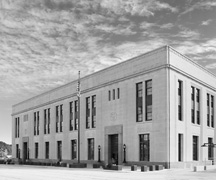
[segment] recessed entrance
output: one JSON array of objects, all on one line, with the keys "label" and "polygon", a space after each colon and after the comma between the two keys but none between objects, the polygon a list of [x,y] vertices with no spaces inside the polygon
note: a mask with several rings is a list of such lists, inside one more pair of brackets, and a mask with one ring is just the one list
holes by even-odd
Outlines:
[{"label": "recessed entrance", "polygon": [[105,141],[104,152],[104,160],[106,164],[112,164],[112,163],[117,165],[121,165],[122,164],[123,148],[123,126],[121,125],[115,125],[113,126],[109,126],[105,127]]},{"label": "recessed entrance", "polygon": [[28,157],[28,144],[29,143],[25,142],[23,144],[23,161],[25,162]]},{"label": "recessed entrance", "polygon": [[110,161],[113,165],[114,164],[118,165],[118,134],[114,134],[116,135],[109,135],[109,163]]}]

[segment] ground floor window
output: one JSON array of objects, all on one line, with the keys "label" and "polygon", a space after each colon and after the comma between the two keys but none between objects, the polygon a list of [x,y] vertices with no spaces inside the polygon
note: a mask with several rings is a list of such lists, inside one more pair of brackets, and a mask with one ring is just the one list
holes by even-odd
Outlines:
[{"label": "ground floor window", "polygon": [[39,147],[38,143],[35,143],[35,159],[39,158],[38,157],[38,145]]},{"label": "ground floor window", "polygon": [[61,161],[62,159],[62,141],[57,141],[57,159]]},{"label": "ground floor window", "polygon": [[72,152],[71,157],[72,159],[76,159],[77,157],[77,141],[75,140],[71,140],[71,154]]},{"label": "ground floor window", "polygon": [[139,146],[140,154],[139,153],[140,158],[139,158],[140,160],[141,161],[149,161],[150,159],[150,143],[149,134],[140,134],[139,137],[139,144],[140,148]]},{"label": "ground floor window", "polygon": [[89,140],[88,138],[88,160],[94,160],[94,138],[90,138]]},{"label": "ground floor window", "polygon": [[197,161],[198,159],[198,136],[193,136],[193,160]]},{"label": "ground floor window", "polygon": [[49,142],[45,142],[45,158],[48,159],[49,159]]},{"label": "ground floor window", "polygon": [[178,161],[183,161],[183,134],[178,134]]},{"label": "ground floor window", "polygon": [[16,144],[16,158],[20,158],[19,153],[19,144]]},{"label": "ground floor window", "polygon": [[208,145],[209,143],[208,148],[208,160],[213,160],[214,156],[213,150],[214,146],[212,146],[213,142],[213,138],[208,138]]}]

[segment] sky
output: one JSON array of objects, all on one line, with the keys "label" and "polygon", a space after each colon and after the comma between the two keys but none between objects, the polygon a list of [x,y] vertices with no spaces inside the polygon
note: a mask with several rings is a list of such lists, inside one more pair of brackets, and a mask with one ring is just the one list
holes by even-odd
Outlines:
[{"label": "sky", "polygon": [[84,76],[152,50],[166,45],[170,45],[178,51],[205,67],[212,72],[216,73],[216,0],[0,0],[0,141],[11,143],[12,139],[11,135],[12,123],[12,105],[77,79],[78,70],[82,71],[80,76]]}]

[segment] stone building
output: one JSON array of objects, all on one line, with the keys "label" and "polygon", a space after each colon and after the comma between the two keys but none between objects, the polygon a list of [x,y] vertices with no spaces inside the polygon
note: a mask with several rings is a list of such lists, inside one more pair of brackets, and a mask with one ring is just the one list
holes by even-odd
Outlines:
[{"label": "stone building", "polygon": [[[188,167],[199,164],[210,163],[214,156],[213,147],[209,146],[205,147],[200,146],[205,143],[214,143],[216,134],[215,127],[215,107],[214,102],[216,90],[216,76],[200,65],[168,46],[160,48],[118,64],[84,77],[80,78],[81,86],[80,111],[80,161],[87,163],[97,163],[99,159],[104,163],[111,163],[114,159],[116,164],[120,164],[124,163],[129,164],[147,165],[152,164],[164,164],[167,168],[180,167]],[[13,158],[29,159],[33,161],[49,162],[59,160],[72,163],[77,162],[78,132],[78,114],[79,107],[76,89],[77,89],[77,81],[72,82],[17,104],[13,106],[12,118],[13,132],[12,138]]]}]

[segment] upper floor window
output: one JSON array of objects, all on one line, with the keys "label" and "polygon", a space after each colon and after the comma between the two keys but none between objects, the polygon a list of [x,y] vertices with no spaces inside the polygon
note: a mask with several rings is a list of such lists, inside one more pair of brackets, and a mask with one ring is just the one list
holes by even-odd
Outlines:
[{"label": "upper floor window", "polygon": [[197,124],[200,124],[200,90],[198,89],[196,89],[196,114]]},{"label": "upper floor window", "polygon": [[86,100],[86,127],[87,129],[90,128],[90,97],[87,97]]},{"label": "upper floor window", "polygon": [[179,80],[178,83],[178,120],[182,121],[182,83],[183,85],[182,81]]},{"label": "upper floor window", "polygon": [[39,111],[35,112],[34,113],[34,135],[39,135]]},{"label": "upper floor window", "polygon": [[60,132],[63,132],[63,105],[60,105]]},{"label": "upper floor window", "polygon": [[79,103],[77,99],[75,102],[75,130],[78,130],[78,117],[79,119],[78,115],[79,111],[78,113],[79,109],[78,104]]},{"label": "upper floor window", "polygon": [[139,122],[143,121],[143,86],[142,82],[138,83],[136,85],[136,121]]},{"label": "upper floor window", "polygon": [[58,133],[60,130],[59,126],[60,126],[59,118],[60,120],[59,115],[59,106],[56,106],[56,132]]},{"label": "upper floor window", "polygon": [[19,138],[19,134],[20,124],[20,118],[18,117],[16,118],[15,119],[15,138]]},{"label": "upper floor window", "polygon": [[71,132],[74,128],[74,124],[73,117],[74,116],[73,109],[73,102],[70,102],[69,105],[70,106],[69,111],[69,118],[70,116],[69,123],[69,129]]},{"label": "upper floor window", "polygon": [[191,87],[191,122],[194,123],[195,123],[195,88],[193,87]]},{"label": "upper floor window", "polygon": [[214,127],[214,96],[207,93],[207,126],[210,127]]},{"label": "upper floor window", "polygon": [[92,96],[92,128],[95,128],[96,126],[96,95]]},{"label": "upper floor window", "polygon": [[148,80],[147,82],[146,80],[146,121],[152,120],[152,80]]}]

